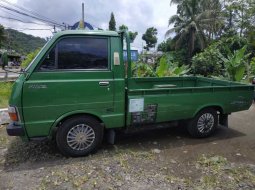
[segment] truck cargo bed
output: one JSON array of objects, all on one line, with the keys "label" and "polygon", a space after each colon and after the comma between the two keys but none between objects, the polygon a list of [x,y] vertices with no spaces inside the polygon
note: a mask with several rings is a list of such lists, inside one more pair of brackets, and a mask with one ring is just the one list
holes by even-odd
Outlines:
[{"label": "truck cargo bed", "polygon": [[193,118],[197,112],[207,107],[213,107],[223,114],[227,114],[247,109],[251,106],[254,87],[240,83],[199,77],[168,77],[164,78],[130,78],[128,81],[128,90],[129,110],[133,99],[143,102],[144,110],[140,112],[130,111],[127,115],[127,123],[131,125],[136,123],[138,120],[140,123],[163,122]]}]

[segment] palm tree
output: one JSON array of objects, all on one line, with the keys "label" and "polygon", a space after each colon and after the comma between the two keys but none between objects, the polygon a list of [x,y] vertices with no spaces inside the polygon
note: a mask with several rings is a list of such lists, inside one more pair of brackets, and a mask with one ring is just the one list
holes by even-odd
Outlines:
[{"label": "palm tree", "polygon": [[[195,43],[197,40],[198,45],[201,50],[205,48],[206,44],[206,37],[205,32],[210,28],[213,21],[217,20],[217,15],[215,15],[215,10],[205,9],[205,5],[203,0],[172,0],[171,3],[177,3],[177,14],[172,16],[169,20],[169,25],[174,24],[174,27],[166,32],[166,36],[168,36],[172,33],[177,33],[175,38],[176,42],[176,48],[178,49],[183,42],[187,40],[188,48],[188,54],[189,58],[191,58],[195,48]],[[208,0],[213,1],[214,0]]]}]

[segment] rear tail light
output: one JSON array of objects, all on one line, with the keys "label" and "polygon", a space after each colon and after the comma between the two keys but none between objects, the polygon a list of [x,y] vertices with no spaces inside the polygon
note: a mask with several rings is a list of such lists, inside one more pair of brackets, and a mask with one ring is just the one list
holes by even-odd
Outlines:
[{"label": "rear tail light", "polygon": [[9,115],[11,120],[14,121],[19,121],[18,113],[16,108],[14,107],[9,107],[8,110]]}]

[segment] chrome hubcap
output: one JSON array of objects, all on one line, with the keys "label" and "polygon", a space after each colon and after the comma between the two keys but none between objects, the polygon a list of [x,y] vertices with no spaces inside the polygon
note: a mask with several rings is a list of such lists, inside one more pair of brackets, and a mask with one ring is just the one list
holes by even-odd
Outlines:
[{"label": "chrome hubcap", "polygon": [[198,120],[197,127],[198,125],[198,131],[201,133],[207,133],[213,128],[214,124],[214,118],[212,114],[210,113],[206,113],[202,115]]},{"label": "chrome hubcap", "polygon": [[79,124],[70,129],[67,135],[67,143],[71,149],[82,151],[90,147],[93,143],[95,139],[95,133],[93,129],[89,126],[84,124]]}]

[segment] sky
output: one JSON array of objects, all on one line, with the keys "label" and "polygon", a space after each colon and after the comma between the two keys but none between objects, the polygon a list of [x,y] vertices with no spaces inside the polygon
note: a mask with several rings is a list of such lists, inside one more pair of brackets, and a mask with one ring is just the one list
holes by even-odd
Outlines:
[{"label": "sky", "polygon": [[[165,34],[168,29],[168,21],[170,17],[176,13],[176,5],[170,5],[170,0],[138,0],[134,1],[126,0],[53,0],[49,1],[37,0],[7,0],[15,5],[23,7],[60,23],[65,23],[72,25],[81,19],[81,4],[85,3],[85,21],[88,22],[94,26],[107,30],[111,12],[114,12],[117,27],[123,24],[127,25],[131,31],[137,31],[139,34],[132,46],[140,50],[145,43],[142,39],[142,33],[143,35],[148,27],[155,27],[158,31],[158,41],[159,43],[165,40]],[[52,36],[53,27],[41,25],[27,24],[5,19],[0,17],[0,23],[6,27],[17,29],[23,29],[27,28],[38,29],[38,28],[45,29],[52,29],[50,30],[21,30],[25,33],[45,38],[45,37]],[[0,9],[0,16],[17,18],[28,21],[33,21],[28,18],[1,8]],[[4,2],[5,0],[1,0],[0,3],[6,5],[11,6]]]}]

